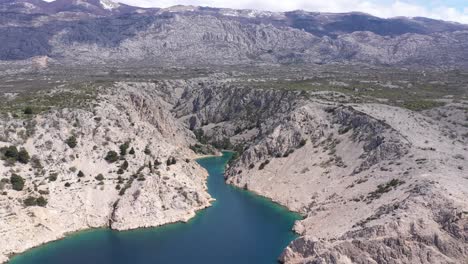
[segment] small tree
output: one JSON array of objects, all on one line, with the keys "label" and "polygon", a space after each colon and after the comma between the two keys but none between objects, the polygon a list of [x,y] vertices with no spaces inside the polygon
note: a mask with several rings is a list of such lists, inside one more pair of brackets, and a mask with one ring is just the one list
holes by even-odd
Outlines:
[{"label": "small tree", "polygon": [[114,151],[109,151],[106,156],[105,159],[107,162],[112,163],[116,162],[119,158],[118,154]]},{"label": "small tree", "polygon": [[135,153],[135,151],[133,147],[132,147],[129,152],[129,154],[134,155]]},{"label": "small tree", "polygon": [[29,154],[26,149],[22,148],[21,149],[18,153],[18,156],[17,161],[21,162],[19,163],[27,164],[29,162],[30,158]]},{"label": "small tree", "polygon": [[37,204],[37,199],[34,197],[30,196],[28,197],[23,201],[24,205],[28,207],[31,206],[36,206]]},{"label": "small tree", "polygon": [[84,177],[85,176],[83,172],[80,170],[77,175],[79,177]]},{"label": "small tree", "polygon": [[69,147],[73,149],[74,148],[77,146],[77,140],[75,136],[70,136],[65,142]]},{"label": "small tree", "polygon": [[13,190],[19,191],[23,190],[25,181],[24,180],[22,177],[16,174],[12,174],[12,176],[10,178],[10,182],[12,185]]},{"label": "small tree", "polygon": [[8,146],[10,147],[6,148],[4,154],[6,158],[16,159],[14,160],[16,160],[18,156],[18,150],[16,146]]},{"label": "small tree", "polygon": [[30,107],[26,107],[24,110],[24,114],[26,115],[30,115],[33,114],[33,109]]},{"label": "small tree", "polygon": [[49,176],[49,180],[50,182],[55,181],[57,180],[58,176],[58,174],[56,173],[51,173]]},{"label": "small tree", "polygon": [[45,207],[47,205],[48,201],[42,196],[41,195],[38,199],[37,197],[37,205],[43,207]]}]

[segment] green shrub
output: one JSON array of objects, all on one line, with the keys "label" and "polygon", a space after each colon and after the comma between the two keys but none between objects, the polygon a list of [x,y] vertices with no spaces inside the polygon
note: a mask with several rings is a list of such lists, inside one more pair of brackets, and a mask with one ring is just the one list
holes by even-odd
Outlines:
[{"label": "green shrub", "polygon": [[38,197],[40,198],[36,198],[34,197],[30,196],[23,201],[24,205],[29,207],[30,206],[38,206],[45,207],[47,204],[47,200],[42,196]]},{"label": "green shrub", "polygon": [[129,165],[128,161],[126,160],[124,160],[124,161],[120,167],[122,170],[127,170]]},{"label": "green shrub", "polygon": [[26,149],[22,148],[21,149],[18,153],[17,161],[21,162],[19,163],[27,164],[29,162],[30,158],[29,154]]},{"label": "green shrub", "polygon": [[119,150],[120,148],[120,154],[121,156],[125,156],[127,153],[127,151],[129,147],[129,142],[125,142],[124,144],[120,145]]},{"label": "green shrub", "polygon": [[80,170],[77,175],[79,177],[84,177],[85,176],[83,172]]},{"label": "green shrub", "polygon": [[116,153],[118,152],[113,151],[109,151],[106,156],[105,159],[107,162],[112,163],[116,162],[119,158],[118,154]]},{"label": "green shrub", "polygon": [[18,150],[16,146],[11,146],[4,149],[4,156],[7,158],[11,158],[16,160],[18,156]]},{"label": "green shrub", "polygon": [[67,182],[63,185],[68,188],[69,187],[72,185],[68,182]]},{"label": "green shrub", "polygon": [[24,205],[28,207],[31,206],[36,206],[37,204],[37,199],[34,197],[30,196],[23,201]]},{"label": "green shrub", "polygon": [[104,178],[103,174],[99,174],[94,178],[99,181],[103,181],[104,179]]},{"label": "green shrub", "polygon": [[263,170],[268,163],[269,165],[269,162],[271,161],[268,160],[264,161],[264,162],[260,164],[259,169],[259,170]]},{"label": "green shrub", "polygon": [[12,174],[12,176],[10,178],[10,182],[12,185],[13,190],[19,191],[23,190],[25,181],[24,180],[22,177],[16,174]]},{"label": "green shrub", "polygon": [[307,139],[301,139],[300,144],[299,142],[299,147],[302,147],[306,145],[307,141]]},{"label": "green shrub", "polygon": [[24,112],[25,115],[29,115],[33,114],[33,109],[30,107],[26,107],[23,112]]},{"label": "green shrub", "polygon": [[49,176],[49,180],[50,182],[55,181],[57,180],[58,176],[58,174],[56,173],[51,173]]},{"label": "green shrub", "polygon": [[148,145],[145,147],[144,153],[147,155],[150,155],[151,153],[151,151]]},{"label": "green shrub", "polygon": [[445,105],[445,103],[441,102],[434,101],[428,100],[411,100],[403,103],[403,107],[415,111],[420,111],[429,109],[437,107],[440,107]]},{"label": "green shrub", "polygon": [[43,207],[45,207],[47,205],[48,201],[42,196],[41,195],[38,199],[37,197],[37,205]]},{"label": "green shrub", "polygon": [[70,136],[65,142],[69,147],[73,149],[74,148],[77,146],[77,140],[75,136]]}]

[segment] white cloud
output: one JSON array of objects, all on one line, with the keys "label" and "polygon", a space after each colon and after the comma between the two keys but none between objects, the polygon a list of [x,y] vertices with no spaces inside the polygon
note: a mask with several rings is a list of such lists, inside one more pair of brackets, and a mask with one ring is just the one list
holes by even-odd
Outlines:
[{"label": "white cloud", "polygon": [[242,9],[252,9],[274,11],[288,11],[301,9],[309,11],[330,12],[344,12],[359,11],[386,18],[390,17],[403,16],[411,17],[420,16],[464,23],[468,24],[468,5],[456,8],[443,3],[445,1],[431,0],[334,0],[235,0],[237,1],[229,0],[114,0],[127,4],[144,7],[168,7],[176,5],[188,5],[218,7]]}]

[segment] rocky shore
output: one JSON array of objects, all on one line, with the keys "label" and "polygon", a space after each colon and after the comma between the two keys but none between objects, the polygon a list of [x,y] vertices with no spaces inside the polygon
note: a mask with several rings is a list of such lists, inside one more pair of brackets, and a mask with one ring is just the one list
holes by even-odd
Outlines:
[{"label": "rocky shore", "polygon": [[[187,221],[195,215],[196,211],[209,206],[212,199],[207,192],[206,182],[207,172],[194,161],[197,156],[188,148],[195,140],[190,132],[176,121],[168,111],[168,104],[162,100],[157,90],[145,90],[116,85],[112,88],[100,88],[97,97],[79,109],[60,109],[32,116],[22,120],[11,116],[1,120],[2,131],[0,147],[6,148],[13,145],[20,149],[24,148],[29,154],[28,163],[14,162],[3,153],[4,162],[0,165],[2,181],[0,200],[0,231],[2,238],[0,245],[0,262],[6,262],[9,256],[50,241],[56,240],[76,231],[104,227],[120,230],[157,226],[178,221]],[[12,175],[19,175],[25,183],[20,190],[14,190]],[[37,205],[38,198],[45,198],[46,204]]]}]

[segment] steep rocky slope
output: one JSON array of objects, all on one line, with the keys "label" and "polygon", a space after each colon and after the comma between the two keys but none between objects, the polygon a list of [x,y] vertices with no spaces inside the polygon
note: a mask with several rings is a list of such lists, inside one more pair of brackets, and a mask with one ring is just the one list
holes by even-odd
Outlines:
[{"label": "steep rocky slope", "polygon": [[[468,259],[467,236],[468,215],[466,166],[468,131],[465,123],[468,102],[460,95],[457,100],[444,99],[445,104],[429,103],[426,110],[418,112],[385,104],[368,102],[351,94],[334,92],[272,87],[267,83],[260,88],[253,84],[267,82],[263,79],[245,82],[225,74],[215,74],[205,77],[148,81],[123,81],[98,89],[95,96],[85,102],[65,108],[54,108],[32,117],[9,109],[2,119],[2,146],[16,145],[25,148],[32,157],[27,166],[6,160],[0,165],[4,195],[0,196],[1,214],[0,230],[8,239],[1,245],[2,254],[22,251],[32,246],[62,237],[66,233],[87,228],[106,226],[120,230],[187,220],[199,209],[209,205],[210,198],[205,189],[205,173],[192,159],[202,142],[236,149],[240,155],[232,162],[226,173],[227,183],[256,192],[302,214],[305,218],[295,224],[295,231],[301,235],[286,248],[279,260],[286,263],[463,263]],[[104,160],[109,150],[118,151],[128,141],[128,153],[111,162]],[[23,176],[26,182],[23,191],[13,191],[10,177],[13,173]],[[24,205],[28,196],[47,198],[45,207]],[[73,134],[76,138],[76,147],[72,148],[66,142]],[[14,92],[2,95],[9,100],[17,100]],[[46,94],[64,93],[63,87]]]},{"label": "steep rocky slope", "polygon": [[[466,102],[450,104],[424,112],[416,112],[387,105],[342,103],[313,99],[321,94],[278,90],[230,88],[227,84],[217,86],[198,82],[199,88],[191,87],[190,93],[183,96],[176,113],[192,128],[201,127],[215,142],[220,136],[229,137],[233,143],[243,143],[246,149],[227,171],[227,182],[260,194],[303,214],[305,218],[296,224],[295,229],[302,236],[287,247],[280,260],[286,263],[462,263],[468,261],[467,235],[468,217],[466,165],[468,129],[460,122],[466,115]],[[439,116],[454,116],[454,120],[441,121]]]},{"label": "steep rocky slope", "polygon": [[401,18],[383,19],[360,13],[335,14],[298,11],[282,13],[180,6],[164,9],[147,9],[116,4],[114,8],[105,1],[90,0],[84,1],[62,0],[46,3],[40,0],[18,0],[0,2],[0,12],[4,22],[0,29],[4,44],[0,48],[0,60],[15,62],[19,60],[26,60],[36,56],[46,56],[56,63],[69,65],[76,64],[105,64],[124,65],[129,63],[143,65],[232,65],[256,63],[304,63],[308,64],[349,63],[361,63],[383,65],[397,65],[448,68],[466,68],[467,47],[468,29],[466,25],[422,18]]},{"label": "steep rocky slope", "polygon": [[[1,119],[1,147],[15,146],[19,149],[24,148],[31,158],[25,162],[16,162],[3,148],[0,169],[1,180],[0,211],[0,231],[2,238],[0,245],[0,261],[4,262],[9,254],[17,253],[46,242],[60,238],[71,232],[98,227],[109,227],[120,230],[154,226],[179,221],[185,221],[194,216],[196,210],[209,206],[211,198],[206,191],[205,179],[207,174],[193,159],[196,155],[187,147],[194,142],[193,134],[176,121],[168,111],[169,105],[150,84],[144,88],[120,83],[111,88],[98,88],[97,98],[84,103],[83,107],[56,109],[21,120],[10,115]],[[15,187],[12,175],[23,177],[24,185],[20,190]],[[46,204],[40,203],[38,198],[45,198]],[[109,151],[115,151],[114,155],[109,155]],[[62,93],[58,90],[51,93]]]}]

